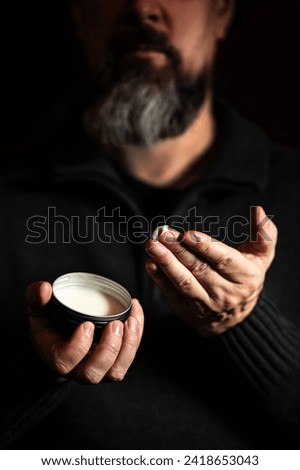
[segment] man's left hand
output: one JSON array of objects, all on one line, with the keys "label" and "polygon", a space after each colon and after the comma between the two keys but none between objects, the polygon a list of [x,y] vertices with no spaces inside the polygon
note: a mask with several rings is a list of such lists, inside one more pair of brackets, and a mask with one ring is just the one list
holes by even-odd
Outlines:
[{"label": "man's left hand", "polygon": [[221,334],[244,320],[253,310],[257,303],[264,284],[266,272],[274,259],[277,236],[277,229],[273,222],[268,219],[262,207],[254,207],[252,213],[253,240],[241,245],[236,249],[214,239],[204,233],[189,231],[182,234],[172,230],[160,234],[157,240],[150,240],[146,247],[149,258],[146,264],[147,271],[166,297],[173,312],[193,326],[201,335],[208,336]]}]

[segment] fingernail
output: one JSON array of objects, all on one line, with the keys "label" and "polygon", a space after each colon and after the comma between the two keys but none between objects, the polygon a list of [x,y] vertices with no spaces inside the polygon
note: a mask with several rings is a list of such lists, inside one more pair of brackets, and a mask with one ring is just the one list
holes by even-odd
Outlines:
[{"label": "fingernail", "polygon": [[149,272],[153,273],[157,272],[158,268],[157,264],[152,262],[148,262],[146,266],[146,268]]},{"label": "fingernail", "polygon": [[93,324],[89,323],[87,323],[83,325],[84,332],[87,337],[90,338],[93,336],[94,332],[94,328]]},{"label": "fingernail", "polygon": [[168,231],[169,227],[168,225],[162,225],[164,226],[159,226],[153,231],[152,236],[151,235],[152,240],[157,240],[159,236],[160,235],[165,232]]},{"label": "fingernail", "polygon": [[113,331],[116,336],[120,337],[122,336],[123,324],[118,321],[113,323]]},{"label": "fingernail", "polygon": [[160,243],[156,241],[154,241],[148,246],[147,250],[149,253],[150,254],[156,256],[160,256],[164,254],[165,254],[165,247]]},{"label": "fingernail", "polygon": [[194,243],[198,243],[201,242],[201,237],[195,234],[193,234],[190,236],[190,240]]},{"label": "fingernail", "polygon": [[133,317],[130,317],[128,320],[128,324],[129,328],[132,332],[136,333],[138,329],[138,324],[137,320]]},{"label": "fingernail", "polygon": [[164,233],[163,241],[167,242],[168,243],[173,243],[178,241],[179,236],[180,235],[169,230]]}]

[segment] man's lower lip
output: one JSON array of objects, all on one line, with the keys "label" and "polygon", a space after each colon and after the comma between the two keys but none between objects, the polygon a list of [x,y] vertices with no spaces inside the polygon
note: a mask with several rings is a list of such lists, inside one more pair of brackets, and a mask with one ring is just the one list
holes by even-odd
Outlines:
[{"label": "man's lower lip", "polygon": [[142,50],[144,49],[139,49],[137,50],[131,51],[130,54],[132,54],[136,56],[143,57],[148,57],[161,55],[165,55],[165,54],[159,51],[155,50],[148,49]]},{"label": "man's lower lip", "polygon": [[128,51],[121,59],[123,63],[126,63],[129,59],[129,61],[133,59],[148,60],[150,61],[158,67],[166,65],[168,60],[167,55],[162,52],[156,50],[146,49],[135,49],[137,50]]}]

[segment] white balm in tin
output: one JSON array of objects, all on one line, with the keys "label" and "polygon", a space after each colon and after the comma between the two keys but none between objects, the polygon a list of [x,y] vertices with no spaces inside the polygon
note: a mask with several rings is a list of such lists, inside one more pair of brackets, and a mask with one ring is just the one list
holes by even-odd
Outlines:
[{"label": "white balm in tin", "polygon": [[72,332],[79,323],[86,321],[92,321],[95,325],[95,333],[99,332],[109,322],[115,320],[125,320],[129,315],[131,308],[131,296],[124,287],[112,280],[95,274],[82,272],[72,272],[61,276],[55,280],[52,286],[53,291],[52,296],[48,310],[49,319],[53,326],[62,333],[68,334]]},{"label": "white balm in tin", "polygon": [[73,286],[62,288],[56,292],[56,297],[61,303],[69,308],[82,314],[93,316],[95,317],[100,316],[108,316],[112,314],[115,314],[123,310],[123,305],[116,299],[107,293],[103,293],[99,290],[98,290],[84,286]]}]

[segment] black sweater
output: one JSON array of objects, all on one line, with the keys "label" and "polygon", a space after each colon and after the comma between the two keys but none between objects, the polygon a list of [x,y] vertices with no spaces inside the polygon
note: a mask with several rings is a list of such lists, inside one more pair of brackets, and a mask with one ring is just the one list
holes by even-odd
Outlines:
[{"label": "black sweater", "polygon": [[[262,132],[226,106],[218,104],[215,115],[221,132],[210,165],[201,181],[179,195],[152,191],[153,201],[168,197],[162,215],[174,216],[170,223],[209,232],[233,246],[244,240],[243,236],[251,231],[248,223],[251,206],[262,205],[278,227],[279,235],[276,257],[267,275],[265,287],[256,308],[244,322],[220,336],[208,339],[201,337],[189,327],[173,316],[159,292],[145,272],[145,241],[152,228],[145,212],[145,201],[151,189],[131,184],[106,156],[102,155],[71,121],[61,121],[38,149],[38,158],[50,166],[44,174],[39,168],[4,179],[1,192],[1,313],[2,317],[1,362],[1,448],[82,449],[257,449],[298,448],[300,432],[300,300],[299,292],[300,254],[298,247],[300,232],[299,189],[300,155],[295,151],[280,148],[269,142]],[[27,332],[24,292],[28,283],[42,279],[52,280],[68,271],[90,271],[112,278],[121,283],[142,303],[146,316],[145,333],[135,361],[123,382],[85,386],[74,383],[58,384],[32,351]],[[143,230],[136,233],[133,222],[138,214]],[[76,164],[49,165],[66,157]],[[236,231],[233,221],[244,222],[243,233]],[[127,224],[118,224],[119,215],[126,216]],[[72,217],[73,239],[68,237]],[[109,223],[103,228],[104,215]],[[160,206],[152,214],[160,215]]]}]

